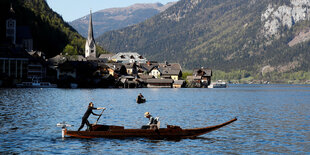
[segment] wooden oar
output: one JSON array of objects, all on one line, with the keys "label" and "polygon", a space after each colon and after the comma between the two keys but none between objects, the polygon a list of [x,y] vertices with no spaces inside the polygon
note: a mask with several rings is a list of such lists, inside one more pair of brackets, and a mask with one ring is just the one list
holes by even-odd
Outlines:
[{"label": "wooden oar", "polygon": [[95,126],[103,113],[105,109],[103,109],[101,113],[94,124]]}]

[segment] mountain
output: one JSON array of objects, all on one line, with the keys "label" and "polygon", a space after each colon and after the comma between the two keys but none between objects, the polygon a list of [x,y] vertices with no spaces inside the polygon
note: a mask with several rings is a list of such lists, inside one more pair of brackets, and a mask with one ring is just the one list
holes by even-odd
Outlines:
[{"label": "mountain", "polygon": [[[5,26],[5,22],[9,16],[10,4],[15,12],[14,16],[15,16],[17,26],[25,26],[29,27],[31,31],[31,35],[33,39],[33,44],[34,50],[38,50],[44,52],[47,57],[52,57],[62,52],[73,54],[84,54],[85,39],[73,28],[67,23],[63,20],[61,16],[53,11],[48,5],[45,0],[1,0],[0,3],[0,14],[1,12],[0,21],[0,38],[0,42],[5,40],[5,33],[6,29]],[[99,49],[100,52],[103,53],[103,49]]]},{"label": "mountain", "polygon": [[[163,11],[172,5],[176,3],[174,2],[170,2],[165,5],[158,3],[135,4],[131,6],[127,7],[119,8],[113,8],[101,10],[93,13],[94,36],[97,37],[105,32],[122,28],[139,23]],[[85,37],[87,36],[88,25],[89,19],[89,15],[87,15],[83,17],[75,20],[69,23],[72,27],[73,27],[81,34]]]},{"label": "mountain", "polygon": [[277,72],[304,71],[310,71],[310,56],[309,52],[310,46],[310,0],[304,0],[215,0],[180,0],[180,1],[159,14],[141,23],[118,30],[111,31],[105,33],[96,40],[100,45],[112,52],[121,52],[132,51],[140,53],[150,60],[178,62],[185,68],[190,69],[200,67],[209,67],[213,69],[225,71],[244,70],[258,73]]}]

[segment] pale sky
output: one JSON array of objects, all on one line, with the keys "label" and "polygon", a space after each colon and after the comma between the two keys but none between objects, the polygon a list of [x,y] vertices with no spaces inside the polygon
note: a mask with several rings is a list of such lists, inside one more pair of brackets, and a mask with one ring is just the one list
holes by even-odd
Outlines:
[{"label": "pale sky", "polygon": [[56,12],[62,16],[65,21],[69,22],[89,14],[90,9],[94,12],[104,9],[108,8],[125,7],[129,6],[136,3],[155,3],[159,2],[160,3],[165,4],[169,2],[177,1],[179,0],[46,0],[49,6]]}]

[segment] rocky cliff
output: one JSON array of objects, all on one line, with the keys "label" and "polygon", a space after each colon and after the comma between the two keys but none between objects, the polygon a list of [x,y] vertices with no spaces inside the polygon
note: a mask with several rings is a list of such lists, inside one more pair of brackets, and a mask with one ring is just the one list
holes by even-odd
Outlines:
[{"label": "rocky cliff", "polygon": [[[308,20],[310,19],[310,0],[291,0],[289,5],[276,5],[271,2],[269,4],[266,10],[262,15],[261,18],[261,22],[263,23],[263,27],[262,31],[266,39],[271,40],[274,38],[278,39],[281,35],[281,28],[286,27],[289,29],[295,24],[301,21]],[[290,45],[294,45],[303,41],[307,41],[309,39],[308,34],[302,33],[304,39],[299,39],[299,41],[290,44]]]}]

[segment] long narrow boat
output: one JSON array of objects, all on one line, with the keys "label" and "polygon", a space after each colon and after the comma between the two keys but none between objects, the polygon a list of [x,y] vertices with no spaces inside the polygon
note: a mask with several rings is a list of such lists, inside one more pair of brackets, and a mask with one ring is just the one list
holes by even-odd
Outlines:
[{"label": "long narrow boat", "polygon": [[65,128],[64,127],[63,134],[65,136],[81,138],[119,138],[140,137],[154,139],[172,139],[193,138],[199,136],[218,129],[227,125],[237,120],[237,118],[234,118],[234,119],[218,125],[201,128],[185,129],[180,128],[179,126],[167,125],[167,128],[143,129],[126,129],[125,130],[123,126],[119,126],[97,125],[93,125],[92,130],[93,131],[70,131]]}]

